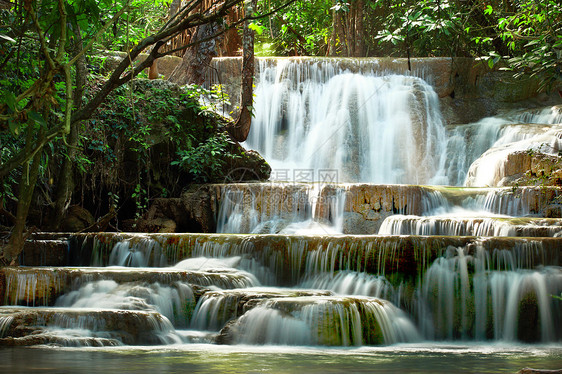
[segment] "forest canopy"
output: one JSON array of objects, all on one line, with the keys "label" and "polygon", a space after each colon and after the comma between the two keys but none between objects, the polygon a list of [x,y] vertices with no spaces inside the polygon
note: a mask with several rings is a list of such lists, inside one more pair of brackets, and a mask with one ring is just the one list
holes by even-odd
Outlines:
[{"label": "forest canopy", "polygon": [[[285,11],[256,22],[260,31],[258,53],[276,55],[314,55],[347,57],[392,56],[398,57],[461,56],[482,58],[491,66],[503,60],[506,68],[518,73],[539,75],[544,78],[545,89],[560,76],[562,49],[562,6],[559,1],[513,0],[430,0],[408,1],[370,0],[310,0],[294,2]],[[280,0],[260,1],[261,10],[265,11],[278,4]]]}]

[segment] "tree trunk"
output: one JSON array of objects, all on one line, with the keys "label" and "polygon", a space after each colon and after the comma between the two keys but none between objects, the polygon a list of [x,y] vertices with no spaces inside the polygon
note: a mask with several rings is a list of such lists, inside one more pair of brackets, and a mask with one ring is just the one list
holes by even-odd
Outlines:
[{"label": "tree trunk", "polygon": [[[169,79],[170,81],[181,85],[186,84],[196,84],[200,85],[204,83],[207,71],[208,71],[212,58],[218,56],[218,44],[224,35],[194,45],[186,49],[182,63],[177,66],[172,73]],[[217,23],[210,23],[199,26],[195,32],[191,42],[206,39],[223,30],[222,26]]]},{"label": "tree trunk", "polygon": [[[80,130],[80,121],[72,123],[68,137],[67,157],[64,157],[62,166],[58,176],[57,185],[54,198],[54,206],[49,225],[51,230],[58,230],[69,201],[72,197],[72,192],[75,186],[73,175],[73,169],[77,151],[78,141],[78,137]],[[73,97],[73,107],[77,109],[82,106],[84,88],[86,83],[87,73],[84,56],[78,59],[76,66],[76,86]],[[83,45],[79,27],[75,21],[74,23],[75,37],[74,54],[78,54],[83,49]]]},{"label": "tree trunk", "polygon": [[339,42],[341,46],[341,55],[345,57],[349,57],[349,51],[348,46],[346,42],[345,28],[344,24],[344,20],[341,14],[342,13],[338,11],[337,13],[336,11],[336,34],[337,32]]},{"label": "tree trunk", "polygon": [[365,34],[363,18],[364,16],[364,0],[356,0],[355,5],[356,9],[355,14],[355,50],[354,57],[365,57]]},{"label": "tree trunk", "polygon": [[[180,85],[187,84],[196,84],[200,85],[204,83],[212,58],[233,53],[238,49],[236,30],[230,30],[214,38],[212,36],[224,30],[224,21],[229,22],[237,21],[238,14],[233,8],[228,11],[227,16],[223,20],[202,25],[196,28],[189,42],[192,43],[202,40],[209,39],[209,40],[195,44],[186,49],[182,63],[177,66],[172,73],[169,80]],[[213,7],[218,6],[216,2],[212,0],[203,0],[195,12],[214,12]],[[187,40],[182,40],[182,42],[187,44]]]},{"label": "tree trunk", "polygon": [[345,27],[346,43],[348,47],[348,57],[355,57],[355,2],[350,5],[350,6],[345,18],[346,18]]},{"label": "tree trunk", "polygon": [[[336,8],[332,9],[332,33],[330,39],[328,51],[327,55],[330,56],[336,56],[337,54],[337,13],[335,9]],[[336,0],[333,0],[333,6],[337,5],[336,4]]]},{"label": "tree trunk", "polygon": [[[248,19],[245,23],[243,37],[243,54],[242,77],[241,110],[239,118],[234,126],[229,127],[229,133],[235,140],[241,142],[245,141],[250,131],[253,106],[253,77],[255,69],[254,48],[254,31],[249,28],[250,21]],[[250,16],[253,12],[256,6],[257,0],[245,0],[245,16]]]},{"label": "tree trunk", "polygon": [[[240,50],[242,45],[242,41],[240,36],[236,28],[232,28],[227,31],[225,35],[222,39],[222,45],[219,51],[219,56],[240,56]],[[227,23],[233,23],[238,22],[241,18],[241,12],[237,7],[233,7],[229,12],[226,18]]]},{"label": "tree trunk", "polygon": [[[19,187],[17,210],[15,224],[10,236],[9,243],[4,247],[0,257],[8,264],[13,265],[17,265],[17,258],[23,249],[27,235],[25,231],[27,218],[35,187],[39,172],[39,168],[42,155],[42,147],[35,154],[29,163],[24,164]],[[26,146],[28,150],[32,149],[33,138],[34,132],[32,127],[28,127]],[[40,142],[45,135],[45,130],[41,127],[36,141]]]},{"label": "tree trunk", "polygon": [[158,67],[158,61],[157,58],[149,68],[148,77],[150,79],[158,79],[159,74]]}]

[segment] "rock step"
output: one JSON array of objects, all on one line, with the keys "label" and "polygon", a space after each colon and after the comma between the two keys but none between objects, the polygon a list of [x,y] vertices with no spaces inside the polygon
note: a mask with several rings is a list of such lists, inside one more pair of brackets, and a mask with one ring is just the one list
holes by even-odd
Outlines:
[{"label": "rock step", "polygon": [[290,289],[259,287],[257,288],[224,290],[208,291],[201,297],[193,314],[193,318],[191,322],[191,327],[203,331],[218,331],[224,327],[227,322],[242,315],[260,304],[263,300],[285,298],[327,297],[325,298],[333,297],[334,293],[330,291],[303,289]]},{"label": "rock step", "polygon": [[540,217],[560,218],[558,196],[562,195],[562,188],[558,187],[473,188],[413,185],[351,184],[339,184],[321,185],[317,183],[240,183],[224,185],[212,185],[209,191],[220,206],[217,224],[220,228],[221,221],[233,214],[242,213],[242,230],[248,229],[249,222],[262,222],[274,219],[303,220],[312,217],[321,222],[331,222],[338,213],[335,209],[343,198],[343,230],[344,234],[368,235],[377,234],[381,225],[386,218],[396,214],[424,216],[439,208],[449,210],[452,206],[498,214],[517,216],[533,215]]},{"label": "rock step", "polygon": [[68,235],[60,236],[56,233],[51,237],[45,235],[40,239],[27,240],[19,259],[20,264],[30,263],[39,266],[59,266],[64,263],[68,262],[68,255],[69,251],[68,244]]},{"label": "rock step", "polygon": [[37,268],[23,267],[15,268],[8,267],[0,269],[0,299],[6,305],[45,306],[53,305],[56,299],[63,294],[75,290],[89,282],[104,280],[112,280],[118,283],[140,282],[149,284],[158,283],[162,285],[170,285],[177,281],[197,286],[215,286],[226,289],[255,286],[255,281],[254,277],[244,272],[228,271],[204,272],[183,270],[171,268],[152,268],[148,269],[130,268],[95,268],[41,267]]},{"label": "rock step", "polygon": [[513,218],[509,217],[470,217],[438,216],[413,216],[395,215],[384,221],[379,234],[384,235],[441,235],[464,236],[491,236],[514,237],[562,237],[562,219],[550,218],[522,217]]},{"label": "rock step", "polygon": [[[100,234],[78,234],[70,237],[70,266],[109,265],[112,254],[116,250],[128,252],[132,255],[143,258],[146,264],[141,266],[159,266],[175,264],[184,259],[199,257],[230,257],[239,256],[264,268],[276,278],[275,285],[294,286],[307,274],[324,271],[351,270],[380,275],[396,273],[403,277],[414,279],[423,274],[435,259],[444,255],[451,248],[460,248],[467,256],[482,251],[489,253],[492,269],[499,260],[498,256],[508,254],[519,269],[533,269],[539,266],[562,266],[562,238],[465,237],[439,236],[309,236],[206,234],[151,234],[104,233]],[[146,272],[146,277],[162,276],[167,272],[174,274],[179,271],[171,268],[150,271],[144,267],[142,270],[128,270],[133,272]],[[83,269],[87,273],[102,273],[108,276],[110,269]],[[126,274],[127,270],[113,270],[115,275]],[[73,273],[69,267],[64,274]],[[192,280],[194,284],[208,285]]]},{"label": "rock step", "polygon": [[[107,233],[96,235],[87,234],[74,236],[71,250],[76,251],[75,258],[88,259],[96,259],[98,267],[109,265],[110,254],[118,243],[121,247],[125,243],[131,252],[143,252],[148,264],[159,265],[162,257],[166,258],[168,264],[174,264],[183,259],[195,257],[219,257],[242,256],[253,259],[280,276],[278,280],[280,285],[293,285],[304,272],[313,270],[312,262],[320,262],[323,258],[336,269],[365,271],[374,274],[380,274],[397,272],[414,277],[423,272],[429,264],[451,247],[465,248],[469,255],[480,249],[492,253],[499,250],[506,250],[513,253],[514,258],[522,258],[519,263],[522,268],[533,268],[538,265],[562,266],[562,238],[463,237],[441,236],[350,236],[346,235],[304,236],[225,234],[114,234]],[[91,262],[72,264],[86,266]]]},{"label": "rock step", "polygon": [[159,313],[150,311],[112,310],[83,309],[75,308],[28,308],[0,307],[0,346],[23,346],[43,344],[53,344],[67,346],[84,346],[129,345],[167,344],[180,341],[169,321]]},{"label": "rock step", "polygon": [[353,346],[391,344],[399,342],[416,341],[420,339],[414,327],[401,311],[385,300],[367,297],[331,296],[301,296],[264,299],[258,302],[256,306],[225,326],[217,338],[217,342],[221,344],[243,343],[248,344],[318,345],[333,346]]}]

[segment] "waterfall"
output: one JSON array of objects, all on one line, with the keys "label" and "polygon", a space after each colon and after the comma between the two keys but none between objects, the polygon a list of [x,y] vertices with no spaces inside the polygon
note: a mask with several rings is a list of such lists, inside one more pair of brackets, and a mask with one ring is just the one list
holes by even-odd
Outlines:
[{"label": "waterfall", "polygon": [[[556,313],[558,302],[548,295],[558,295],[562,290],[562,275],[557,267],[546,267],[541,270],[525,270],[518,267],[519,259],[514,252],[505,251],[495,252],[495,259],[491,258],[489,253],[478,247],[474,255],[470,255],[460,248],[450,248],[447,255],[436,260],[427,271],[422,283],[417,291],[418,309],[422,332],[431,339],[491,339],[509,341],[521,340],[526,341],[552,341],[559,339],[552,313]],[[470,274],[470,268],[474,268],[474,273]]]},{"label": "waterfall", "polygon": [[[113,234],[118,241],[125,242],[131,251],[158,247],[169,263],[181,253],[190,253],[173,267],[139,268],[8,268],[1,271],[6,280],[5,303],[12,305],[54,305],[54,308],[3,309],[0,321],[5,334],[11,335],[27,316],[49,315],[37,327],[36,339],[68,345],[110,345],[137,342],[164,344],[187,341],[256,344],[294,344],[350,346],[417,341],[421,338],[432,340],[478,340],[552,342],[560,339],[560,302],[552,296],[562,293],[562,274],[560,270],[560,238],[494,238],[399,236],[335,236],[158,234],[141,236]],[[115,312],[122,318],[132,318],[147,334],[128,337],[129,332],[112,333]],[[108,234],[103,234],[109,246],[118,248]],[[188,328],[198,331],[193,333],[176,330]]]},{"label": "waterfall", "polygon": [[443,173],[446,139],[439,108],[438,98],[432,87],[421,78],[399,75],[377,76],[376,72],[357,74],[322,61],[305,64],[287,60],[276,61],[260,60],[254,108],[256,114],[246,145],[262,154],[272,166],[274,179],[296,181],[398,183],[430,183],[446,184],[447,180]]},{"label": "waterfall", "polygon": [[395,215],[386,219],[381,226],[379,233],[381,235],[437,235],[460,236],[496,236],[513,237],[517,236],[528,237],[559,237],[562,233],[562,223],[558,220],[551,220],[542,218],[534,219],[530,219],[502,217],[500,216],[491,218],[479,217],[456,217],[452,215],[447,215],[427,217]]},{"label": "waterfall", "polygon": [[492,147],[501,136],[502,131],[506,125],[510,123],[508,120],[496,117],[489,117],[481,120],[476,123],[472,124],[457,126],[450,130],[447,141],[447,173],[451,185],[462,185],[466,179],[466,175],[471,164],[487,150]]},{"label": "waterfall", "polygon": [[324,290],[331,290],[336,293],[342,295],[359,295],[376,297],[394,301],[394,288],[386,278],[382,276],[376,276],[363,272],[356,272],[345,270],[335,274],[329,273],[325,273],[315,274],[309,277],[300,283],[299,287]]},{"label": "waterfall", "polygon": [[253,185],[235,185],[223,186],[220,199],[220,205],[217,220],[217,233],[290,234],[335,234],[343,232],[343,218],[346,199],[346,186],[322,185],[311,183],[266,183]]},{"label": "waterfall", "polygon": [[141,238],[138,242],[132,243],[127,240],[122,241],[116,244],[110,255],[109,261],[109,265],[139,267],[145,267],[151,264],[158,266],[166,266],[166,260],[162,255],[162,250],[158,242]]},{"label": "waterfall", "polygon": [[188,284],[177,282],[171,286],[163,286],[158,283],[148,284],[142,282],[119,284],[112,280],[103,280],[85,284],[78,289],[61,296],[55,301],[55,306],[61,307],[84,308],[96,308],[130,310],[157,311],[173,322],[175,326],[186,326],[191,316],[188,311],[194,307],[195,299],[192,288]]},{"label": "waterfall", "polygon": [[[493,117],[486,117],[474,123],[462,125],[453,126],[448,130],[446,172],[450,185],[460,185],[479,186],[494,185],[494,177],[497,173],[497,169],[503,167],[499,164],[506,158],[506,152],[525,151],[532,149],[541,150],[545,152],[550,151],[542,145],[554,142],[562,120],[562,113],[559,107],[549,107],[541,110],[529,111],[512,111]],[[472,172],[468,169],[488,150],[500,148],[505,152],[496,152],[495,159],[488,158],[480,165],[474,166]],[[552,148],[556,150],[561,147],[553,144]],[[552,135],[543,135],[550,130]]]},{"label": "waterfall", "polygon": [[[502,144],[499,139],[492,148],[488,150],[478,159],[469,168],[465,182],[465,186],[501,186],[505,185],[503,178],[510,175],[506,171],[511,164],[519,165],[516,159],[518,153],[530,156],[534,153],[540,153],[553,155],[557,156],[562,148],[562,126],[538,126],[535,130],[534,135],[532,132],[526,136],[521,136],[523,139]],[[519,167],[518,172],[523,172],[527,170],[527,166]],[[515,161],[510,161],[510,157],[514,157]],[[522,132],[516,132],[517,136]],[[529,162],[529,169],[532,162]]]},{"label": "waterfall", "polygon": [[388,302],[376,298],[342,297],[302,297],[296,298],[283,298],[266,300],[239,318],[235,324],[230,325],[223,333],[233,342],[251,344],[274,344],[346,346],[358,346],[366,344],[387,344],[418,341],[420,338],[415,327],[401,311]]},{"label": "waterfall", "polygon": [[3,338],[5,334],[9,328],[12,323],[14,319],[14,317],[12,316],[0,316],[0,338]]},{"label": "waterfall", "polygon": [[562,295],[562,219],[552,218],[560,201],[560,187],[516,187],[494,188],[446,187],[442,185],[500,185],[505,173],[505,157],[515,151],[547,149],[552,155],[562,148],[560,108],[507,112],[472,123],[444,126],[431,78],[419,72],[385,72],[361,61],[310,59],[305,64],[293,59],[259,60],[253,125],[245,146],[258,150],[273,167],[272,180],[266,183],[234,183],[209,186],[209,214],[215,214],[217,233],[138,234],[122,233],[76,234],[69,239],[68,267],[0,267],[0,296],[6,305],[0,309],[0,343],[77,345],[168,344],[181,343],[330,346],[352,347],[425,341],[446,345],[488,341],[558,343],[562,340],[562,301],[553,296]]}]

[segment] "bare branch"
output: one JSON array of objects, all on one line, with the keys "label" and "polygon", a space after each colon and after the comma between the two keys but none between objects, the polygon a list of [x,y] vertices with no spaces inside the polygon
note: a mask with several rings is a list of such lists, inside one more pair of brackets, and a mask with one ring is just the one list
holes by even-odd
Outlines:
[{"label": "bare branch", "polygon": [[176,13],[162,26],[158,32],[159,34],[165,30],[169,27],[174,27],[193,10],[197,7],[202,0],[192,0],[187,3]]}]

